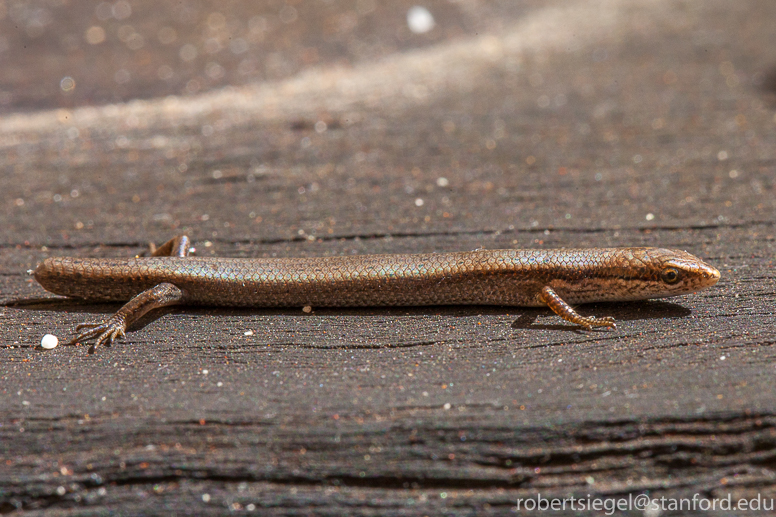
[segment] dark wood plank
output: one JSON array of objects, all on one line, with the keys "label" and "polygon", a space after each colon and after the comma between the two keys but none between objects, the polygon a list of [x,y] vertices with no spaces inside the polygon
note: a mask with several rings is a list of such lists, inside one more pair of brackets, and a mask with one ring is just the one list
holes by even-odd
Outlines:
[{"label": "dark wood plank", "polygon": [[[494,2],[470,13],[445,1],[430,4],[440,26],[428,38],[405,34],[405,6],[375,35],[353,32],[374,50],[364,59],[330,44],[329,23],[359,19],[355,6],[320,4],[317,12],[305,11],[274,59],[308,56],[300,47],[328,49],[316,67],[294,62],[287,74],[237,89],[163,99],[201,72],[181,66],[173,86],[149,77],[115,93],[125,104],[88,106],[87,81],[77,80],[77,96],[62,102],[60,92],[13,94],[0,119],[0,211],[0,326],[0,512],[92,515],[119,508],[125,514],[250,511],[271,515],[473,515],[514,513],[518,498],[586,496],[612,498],[648,494],[652,497],[773,498],[776,424],[773,267],[776,205],[772,2],[749,0],[742,3],[609,2],[512,7]],[[183,231],[193,237],[200,255],[267,257],[464,250],[477,248],[649,245],[687,249],[720,268],[722,280],[714,289],[675,300],[582,306],[581,313],[615,316],[618,331],[579,332],[544,310],[490,307],[443,307],[347,310],[255,310],[178,309],[144,320],[123,341],[89,356],[85,347],[36,348],[43,333],[71,336],[75,324],[115,311],[116,306],[81,304],[50,297],[25,273],[48,255],[130,256]],[[33,77],[46,76],[36,61],[0,56]],[[170,53],[151,32],[144,38],[153,63]],[[124,25],[159,27],[139,5]],[[117,71],[105,69],[96,79],[101,104]],[[249,8],[236,6],[235,35],[248,30]],[[124,54],[126,46],[111,31],[101,52]],[[69,20],[78,39],[96,21]],[[142,62],[125,64],[132,77],[147,72]],[[245,84],[230,72],[212,84]],[[35,35],[34,28],[7,38],[15,44]],[[264,59],[261,46],[251,46],[246,58]],[[197,20],[217,8],[203,1]],[[188,37],[207,38],[189,27],[176,45]],[[73,110],[52,112],[42,108],[65,105]],[[682,515],[728,515],[697,510]]]}]

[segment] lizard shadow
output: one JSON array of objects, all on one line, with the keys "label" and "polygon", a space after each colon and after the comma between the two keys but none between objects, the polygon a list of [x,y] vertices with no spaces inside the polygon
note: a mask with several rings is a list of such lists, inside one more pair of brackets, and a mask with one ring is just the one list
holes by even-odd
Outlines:
[{"label": "lizard shadow", "polygon": [[[693,311],[676,303],[652,300],[643,300],[630,302],[619,302],[615,305],[610,303],[596,303],[583,305],[580,312],[583,316],[592,315],[614,317],[617,322],[625,321],[688,317]],[[512,329],[555,330],[561,330],[580,331],[580,327],[567,323],[563,325],[556,325],[536,324],[536,319],[540,316],[552,314],[548,309],[540,308],[521,308],[522,314],[512,324]],[[591,330],[607,332],[609,329],[601,327]]]},{"label": "lizard shadow", "polygon": [[[192,305],[182,305],[160,308],[152,311],[135,321],[127,330],[131,332],[143,329],[149,324],[166,315],[179,313],[222,316],[237,315],[249,315],[313,317],[317,316],[374,317],[439,316],[457,318],[473,317],[490,315],[497,316],[518,312],[518,317],[511,325],[512,329],[552,330],[580,332],[580,327],[566,322],[559,324],[537,324],[536,319],[541,316],[555,316],[550,309],[502,306],[414,306],[400,307],[320,308],[306,313],[297,308],[254,308],[212,307]],[[583,315],[591,314],[612,316],[618,321],[671,318],[679,318],[689,316],[693,311],[678,304],[663,301],[647,300],[630,302],[586,304],[581,311]],[[91,315],[85,318],[86,323],[100,320],[99,314],[112,315],[123,303],[98,303],[65,298],[34,298],[8,301],[4,306],[25,308],[29,310],[58,311]],[[592,331],[608,331],[603,328],[597,328]]]}]

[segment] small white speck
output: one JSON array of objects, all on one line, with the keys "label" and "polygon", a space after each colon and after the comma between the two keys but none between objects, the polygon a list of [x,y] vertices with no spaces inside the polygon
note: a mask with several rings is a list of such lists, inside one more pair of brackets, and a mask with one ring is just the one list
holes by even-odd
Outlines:
[{"label": "small white speck", "polygon": [[209,370],[205,369],[203,369],[202,372],[203,375],[207,375],[209,374]]},{"label": "small white speck", "polygon": [[647,213],[645,217],[647,221],[651,221],[654,220],[655,217],[653,213]]},{"label": "small white speck", "polygon": [[732,179],[734,179],[738,177],[740,172],[734,169],[730,171],[729,172],[729,177]]},{"label": "small white speck", "polygon": [[219,381],[219,383],[218,381],[216,385],[217,387],[221,387],[223,386],[223,382]]},{"label": "small white speck", "polygon": [[73,90],[74,89],[76,84],[72,77],[67,76],[63,78],[62,78],[60,82],[60,86],[61,90],[65,92],[69,92]]},{"label": "small white speck", "polygon": [[206,494],[202,494],[201,498],[203,502],[207,503],[210,502],[211,498],[211,497],[209,494],[205,493]]},{"label": "small white speck", "polygon": [[445,187],[449,185],[449,180],[445,177],[439,177],[436,181],[437,186],[441,187]]},{"label": "small white speck", "polygon": [[451,409],[451,407],[452,407],[450,403],[445,403],[443,406],[444,409],[447,410]]},{"label": "small white speck", "polygon": [[251,336],[255,333],[251,330],[247,330],[249,331],[245,331],[244,334],[246,336]]},{"label": "small white speck", "polygon": [[724,150],[722,150],[717,153],[717,157],[719,161],[724,161],[728,159],[728,152]]},{"label": "small white speck", "polygon": [[427,8],[420,6],[412,6],[407,12],[407,23],[409,28],[413,33],[418,34],[426,33],[434,28],[435,24],[433,16]]},{"label": "small white speck", "polygon": [[418,207],[420,207],[424,205],[424,200],[421,198],[417,198],[415,201],[415,205]]},{"label": "small white speck", "polygon": [[45,334],[41,340],[41,347],[48,350],[56,348],[58,345],[58,340],[57,336],[50,334]]},{"label": "small white speck", "polygon": [[720,360],[724,360],[726,359],[726,355],[725,357],[724,355],[720,357]]}]

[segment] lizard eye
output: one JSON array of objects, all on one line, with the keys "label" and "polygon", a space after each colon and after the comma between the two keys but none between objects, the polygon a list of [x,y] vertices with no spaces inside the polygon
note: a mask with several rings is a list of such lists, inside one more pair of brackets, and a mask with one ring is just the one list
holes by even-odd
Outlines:
[{"label": "lizard eye", "polygon": [[680,275],[678,270],[674,268],[666,268],[661,272],[661,276],[662,280],[668,284],[673,284],[679,281]]}]

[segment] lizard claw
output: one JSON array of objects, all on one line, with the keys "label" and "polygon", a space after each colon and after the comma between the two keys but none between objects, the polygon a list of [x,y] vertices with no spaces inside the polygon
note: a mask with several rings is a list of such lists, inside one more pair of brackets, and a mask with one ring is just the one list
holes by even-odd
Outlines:
[{"label": "lizard claw", "polygon": [[602,317],[598,318],[594,316],[592,316],[585,318],[587,325],[582,324],[588,330],[592,330],[593,327],[606,327],[616,329],[616,325],[614,317]]},{"label": "lizard claw", "polygon": [[74,344],[81,342],[87,342],[95,338],[95,343],[89,348],[89,353],[94,353],[95,348],[101,345],[110,346],[115,339],[125,337],[126,324],[125,319],[114,315],[105,322],[95,323],[84,323],[77,325],[76,330],[79,334],[69,343]]}]

